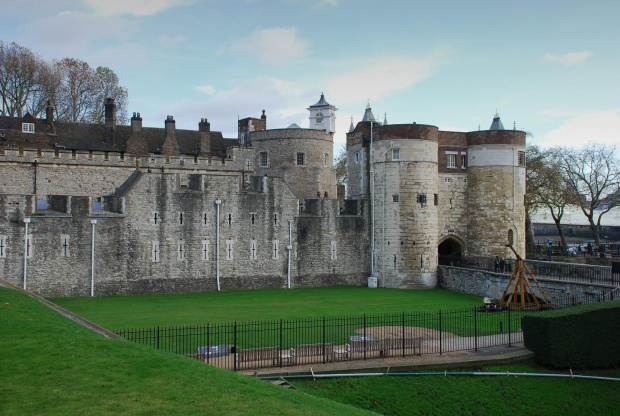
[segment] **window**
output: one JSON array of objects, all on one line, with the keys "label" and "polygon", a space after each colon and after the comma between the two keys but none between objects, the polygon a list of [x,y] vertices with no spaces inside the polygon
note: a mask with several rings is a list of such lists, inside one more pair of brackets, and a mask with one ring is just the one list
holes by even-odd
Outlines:
[{"label": "window", "polygon": [[60,234],[60,238],[61,246],[60,256],[63,257],[68,257],[70,256],[69,243],[70,239],[69,235]]},{"label": "window", "polygon": [[525,151],[518,151],[518,166],[525,167],[526,165],[526,156]]},{"label": "window", "polygon": [[422,204],[426,204],[427,201],[426,194],[418,194],[417,201],[418,203]]},{"label": "window", "polygon": [[461,155],[461,167],[462,169],[466,169],[467,165],[466,163],[467,157],[465,152],[462,152]]},{"label": "window", "polygon": [[155,262],[159,262],[160,260],[160,252],[159,241],[153,241],[152,244],[152,261]]},{"label": "window", "polygon": [[450,168],[455,168],[456,166],[456,154],[447,154],[447,167]]},{"label": "window", "polygon": [[322,124],[323,122],[323,115],[320,111],[316,113],[316,123],[318,124]]},{"label": "window", "polygon": [[272,259],[277,260],[279,257],[278,253],[279,249],[279,240],[273,240],[272,243],[273,248],[272,251],[273,254]]},{"label": "window", "polygon": [[35,127],[34,123],[22,123],[22,132],[25,133],[35,133]]},{"label": "window", "polygon": [[393,197],[393,202],[398,203],[399,201],[399,196],[398,194],[394,194]]},{"label": "window", "polygon": [[452,178],[450,177],[444,177],[444,183],[452,183]]},{"label": "window", "polygon": [[232,240],[226,240],[225,245],[226,243],[226,251],[225,256],[226,254],[226,260],[233,260],[233,245],[234,241]]},{"label": "window", "polygon": [[4,258],[6,257],[7,243],[7,237],[4,235],[0,235],[0,258]]},{"label": "window", "polygon": [[302,152],[298,153],[297,152],[297,156],[296,163],[297,161],[297,166],[305,166],[305,153],[300,153]]},{"label": "window", "polygon": [[205,261],[209,259],[209,240],[205,240],[207,239],[201,241],[202,244],[201,255],[202,260]]},{"label": "window", "polygon": [[268,167],[268,156],[267,152],[260,152],[260,166],[263,167]]},{"label": "window", "polygon": [[329,155],[328,153],[324,153],[324,167],[328,167],[329,165]]},{"label": "window", "polygon": [[393,149],[392,152],[392,160],[400,160],[400,149]]},{"label": "window", "polygon": [[251,240],[250,249],[250,259],[253,260],[257,259],[257,240]]},{"label": "window", "polygon": [[359,154],[357,151],[355,154],[355,162],[358,163],[359,161]]},{"label": "window", "polygon": [[183,261],[185,258],[186,253],[185,250],[185,245],[183,240],[179,240],[178,244],[177,253],[177,258],[179,261]]},{"label": "window", "polygon": [[438,194],[434,194],[434,205],[437,206],[438,204]]},{"label": "window", "polygon": [[337,242],[335,241],[331,241],[331,258],[332,260],[336,260],[337,258]]}]

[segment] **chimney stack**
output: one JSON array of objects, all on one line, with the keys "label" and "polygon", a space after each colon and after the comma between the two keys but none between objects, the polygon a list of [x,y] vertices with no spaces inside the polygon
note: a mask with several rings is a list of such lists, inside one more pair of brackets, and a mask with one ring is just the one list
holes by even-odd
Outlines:
[{"label": "chimney stack", "polygon": [[142,119],[140,115],[140,113],[136,113],[134,112],[132,117],[131,119],[132,133],[141,132],[142,128]]},{"label": "chimney stack", "polygon": [[116,106],[114,98],[107,98],[105,103],[104,110],[105,120],[106,142],[109,146],[114,146],[114,135],[116,124]]},{"label": "chimney stack", "polygon": [[51,98],[47,100],[46,115],[46,122],[49,128],[49,133],[54,134],[55,134],[54,117],[54,109]]},{"label": "chimney stack", "polygon": [[199,156],[207,156],[210,152],[210,124],[206,118],[202,118],[199,124],[200,143],[199,146]]},{"label": "chimney stack", "polygon": [[142,128],[142,119],[139,113],[133,113],[131,120],[132,133],[126,144],[126,152],[133,154],[140,155],[144,155],[148,153],[148,146],[146,141],[143,135]]},{"label": "chimney stack", "polygon": [[173,116],[167,116],[167,119],[165,121],[165,140],[161,148],[161,154],[165,156],[176,156],[180,155],[179,146],[175,136],[176,124]]}]

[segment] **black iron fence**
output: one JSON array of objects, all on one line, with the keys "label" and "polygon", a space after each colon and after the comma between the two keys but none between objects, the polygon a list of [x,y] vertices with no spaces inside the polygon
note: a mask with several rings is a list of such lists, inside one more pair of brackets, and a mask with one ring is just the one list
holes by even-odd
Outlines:
[{"label": "black iron fence", "polygon": [[[355,316],[351,317],[326,317],[315,319],[283,319],[272,321],[246,322],[118,330],[114,332],[128,340],[157,349],[183,355],[234,371],[293,365],[303,365],[353,360],[362,360],[426,354],[440,354],[522,342],[521,317],[525,314],[538,312],[533,310],[517,310],[479,307],[444,311]],[[553,299],[550,306],[561,308],[578,304],[611,300],[620,294],[611,291],[600,296],[580,297],[569,296],[559,299]]]},{"label": "black iron fence", "polygon": [[[573,283],[580,283],[601,285],[620,286],[620,274],[612,273],[612,267],[608,266],[600,266],[569,263],[551,262],[535,260],[523,260],[535,277]],[[514,269],[514,259],[505,259],[504,263],[499,262],[493,257],[487,257],[471,256],[461,257],[439,256],[439,265],[446,265],[456,267],[461,267],[505,274],[511,274]]]}]

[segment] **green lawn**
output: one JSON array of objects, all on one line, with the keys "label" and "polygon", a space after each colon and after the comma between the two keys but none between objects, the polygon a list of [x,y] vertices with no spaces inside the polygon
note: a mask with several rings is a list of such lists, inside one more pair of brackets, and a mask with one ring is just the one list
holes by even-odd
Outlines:
[{"label": "green lawn", "polygon": [[301,415],[368,414],[368,412],[335,402],[284,389],[250,377],[239,375],[172,354],[156,351],[130,342],[106,339],[65,318],[38,302],[19,292],[0,287],[0,414],[5,415],[202,415]]},{"label": "green lawn", "polygon": [[361,287],[322,287],[324,288],[242,290],[180,294],[102,297],[96,298],[55,298],[51,301],[108,329],[217,323],[245,321],[327,317],[409,312],[435,312],[440,309],[445,310],[478,306],[482,305],[482,298],[442,289],[422,290],[372,289]]},{"label": "green lawn", "polygon": [[[436,376],[384,376],[359,378],[309,379],[291,379],[292,384],[304,392],[338,401],[387,415],[544,415],[617,415],[620,408],[620,382],[561,378],[508,377]],[[484,367],[481,371],[541,372],[549,374],[549,370],[522,365]],[[605,377],[620,377],[620,370],[597,372]]]}]

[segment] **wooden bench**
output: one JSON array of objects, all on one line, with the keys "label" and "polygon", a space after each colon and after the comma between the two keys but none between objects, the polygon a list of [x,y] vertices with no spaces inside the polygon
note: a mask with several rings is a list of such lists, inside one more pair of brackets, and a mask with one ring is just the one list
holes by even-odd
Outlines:
[{"label": "wooden bench", "polygon": [[254,361],[272,361],[273,365],[277,367],[280,356],[280,347],[267,347],[259,348],[243,349],[239,350],[236,356],[237,362],[240,363]]},{"label": "wooden bench", "polygon": [[413,350],[414,355],[417,349],[419,355],[421,355],[421,345],[422,337],[412,337],[404,338],[400,338],[391,338],[387,349],[385,355],[387,356],[393,352],[397,354],[397,351],[402,351],[403,349],[408,350]]},{"label": "wooden bench", "polygon": [[326,361],[334,361],[334,346],[333,342],[329,342],[331,343],[303,344],[298,345],[293,349],[293,354],[295,358],[295,361],[300,357],[320,356],[325,358]]},{"label": "wooden bench", "polygon": [[374,352],[385,353],[389,347],[389,339],[375,339],[371,340],[354,340],[349,344],[347,344],[348,355],[355,353]]}]

